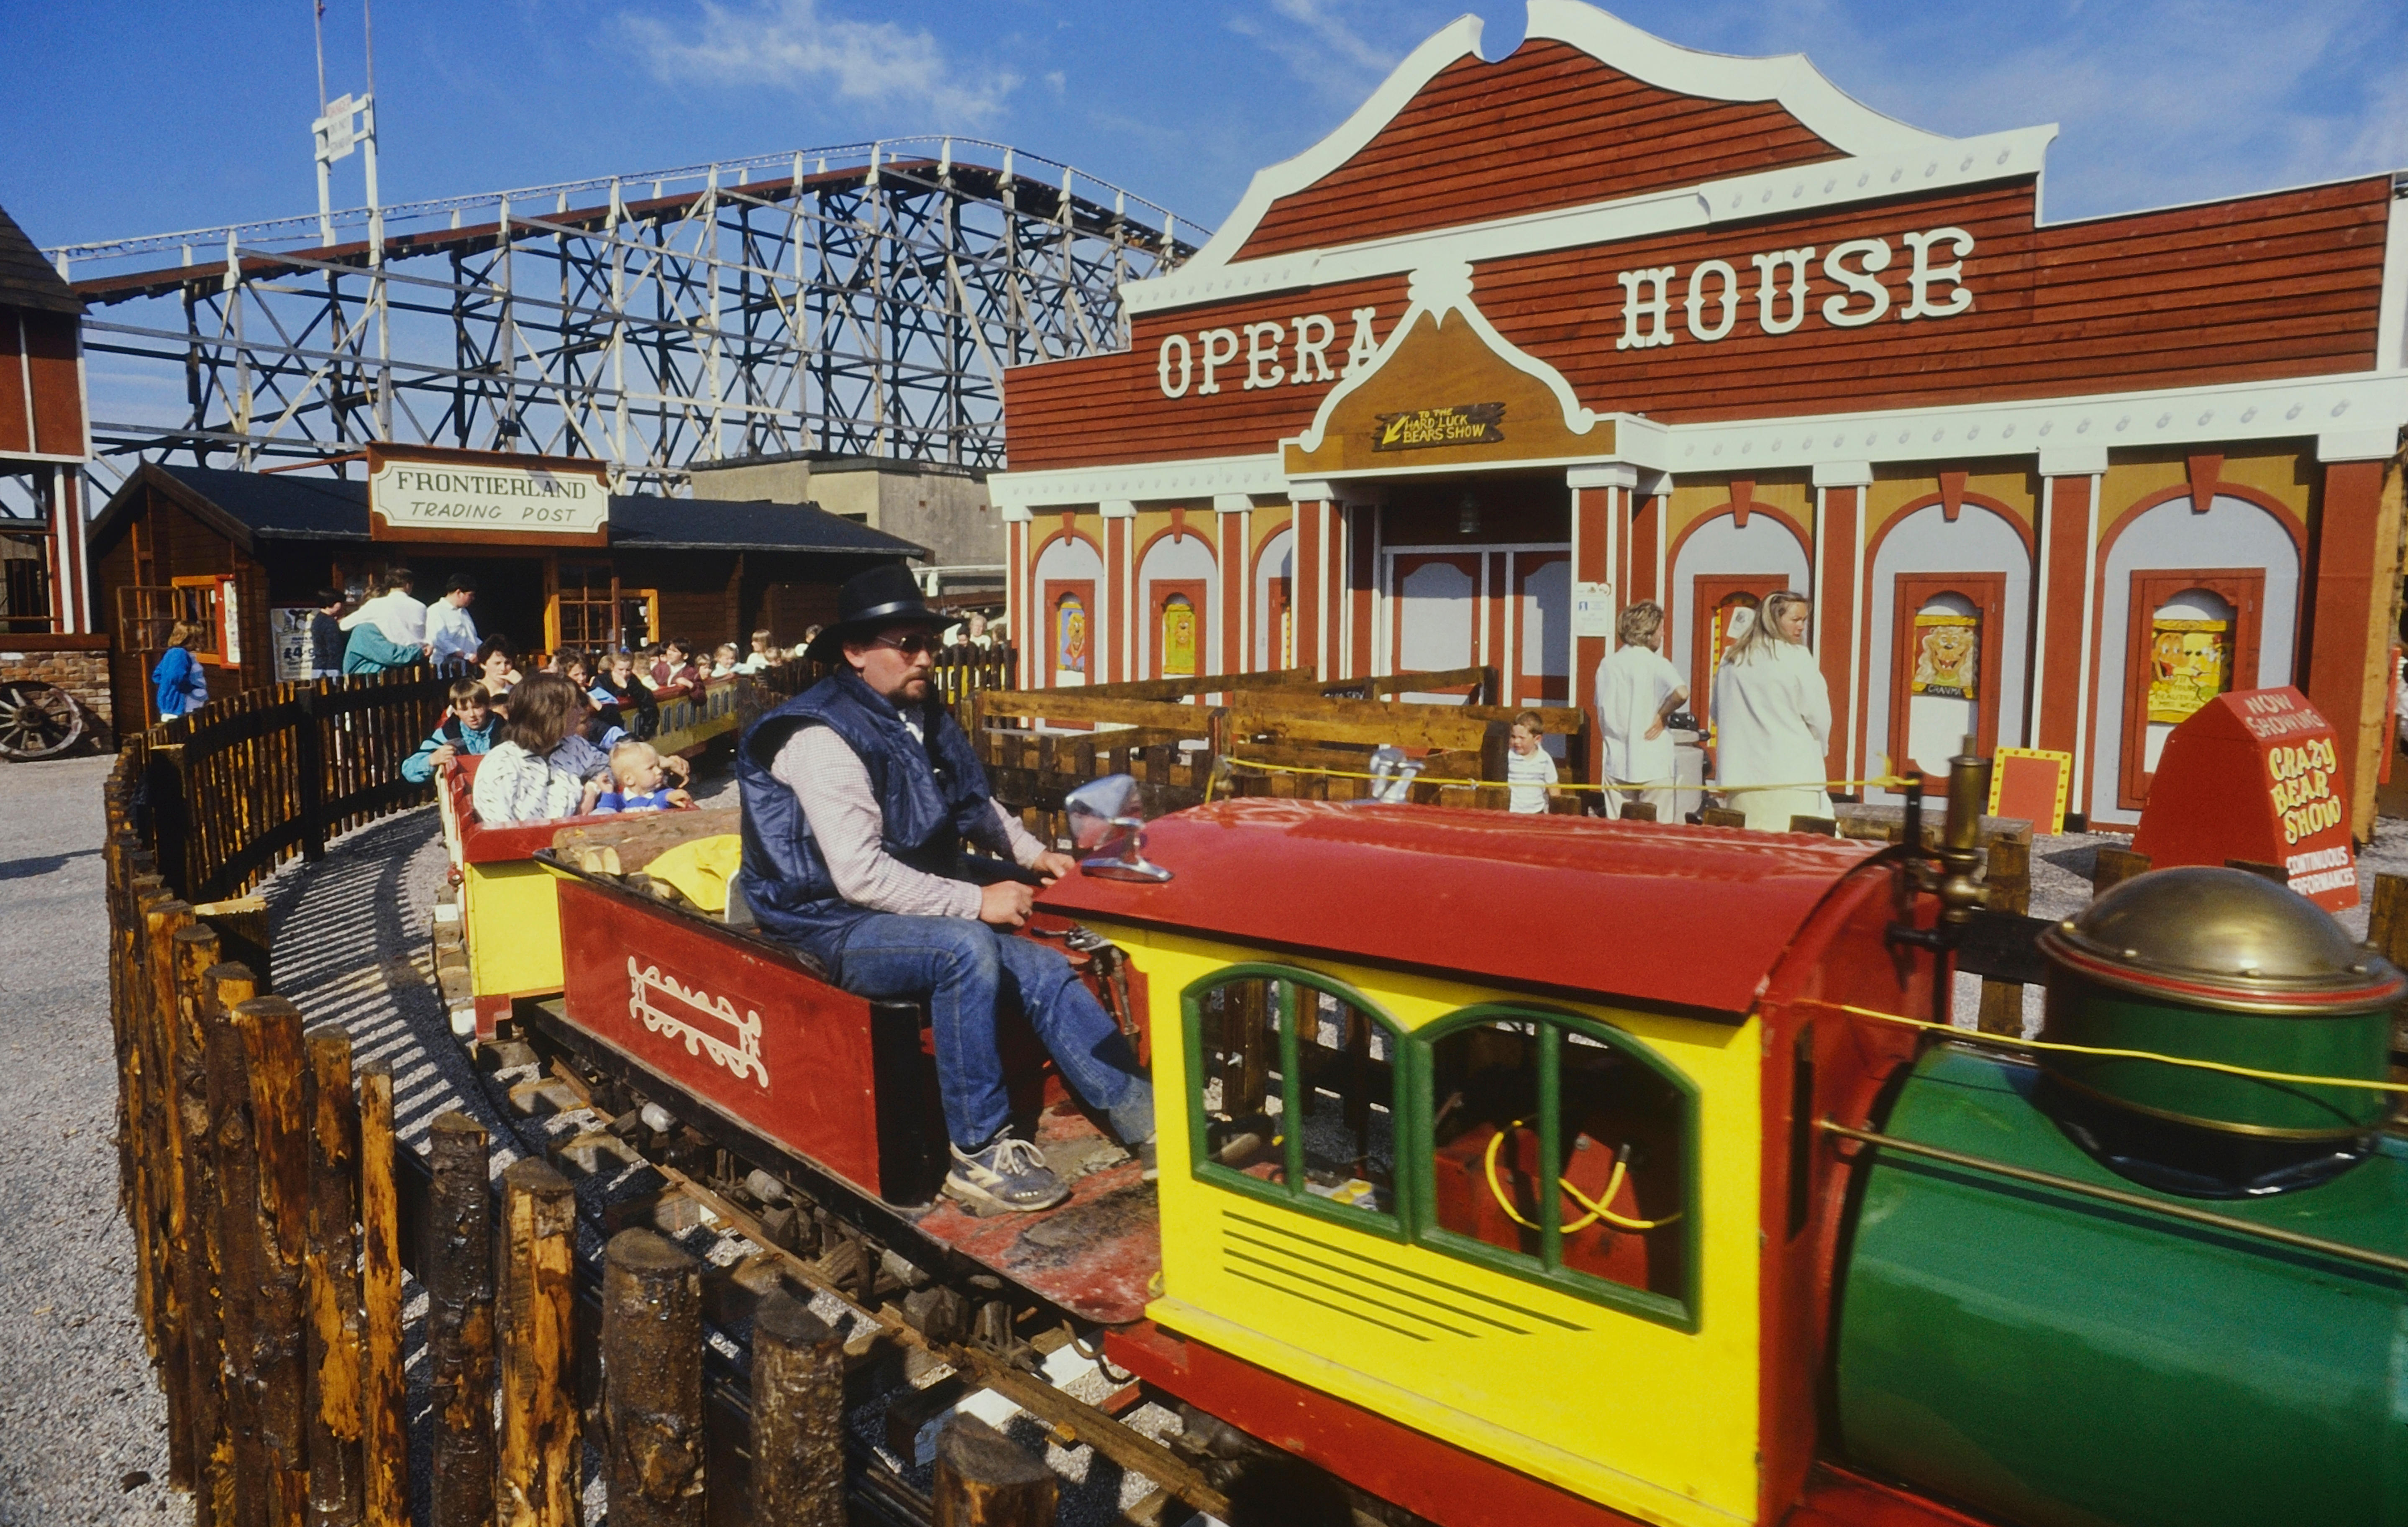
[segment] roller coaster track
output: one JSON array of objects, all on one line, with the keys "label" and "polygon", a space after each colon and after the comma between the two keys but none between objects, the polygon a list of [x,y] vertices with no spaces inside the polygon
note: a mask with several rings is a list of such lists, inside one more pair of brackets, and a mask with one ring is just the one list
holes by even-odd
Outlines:
[{"label": "roller coaster track", "polygon": [[623,485],[675,486],[693,461],[810,450],[990,468],[1005,465],[1001,374],[1011,365],[1117,351],[1127,341],[1118,286],[1175,268],[1208,233],[1123,190],[1002,144],[952,137],[884,140],[408,204],[54,248],[45,252],[92,307],[84,329],[96,453],[109,474],[140,457],[240,467],[324,461],[380,440],[605,459]]}]

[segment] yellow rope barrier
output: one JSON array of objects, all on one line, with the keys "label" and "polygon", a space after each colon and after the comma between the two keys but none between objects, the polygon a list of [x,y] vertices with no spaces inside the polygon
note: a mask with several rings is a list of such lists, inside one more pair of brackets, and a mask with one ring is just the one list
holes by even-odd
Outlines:
[{"label": "yellow rope barrier", "polygon": [[[1712,782],[1562,783],[1546,785],[1548,789],[1577,792],[1630,791],[1652,789],[1676,789],[1727,795],[1758,791],[1845,789],[1861,787],[1898,788],[1913,782],[1906,776],[1885,776],[1867,779],[1744,785]],[[1223,768],[1389,783],[1400,777],[1322,767],[1282,764],[1224,756],[1219,762]],[[1512,788],[1516,782],[1473,779],[1432,778],[1418,782],[1449,786]],[[1216,767],[1214,778],[1208,780],[1206,799],[1209,802],[1219,771]]]},{"label": "yellow rope barrier", "polygon": [[1956,1040],[2014,1049],[2091,1056],[2100,1058],[2142,1059],[2267,1081],[2304,1086],[2360,1088],[2396,1094],[2408,1094],[2408,1083],[2298,1074],[2139,1050],[2015,1038],[1960,1029],[1952,1025],[1818,999],[1800,999],[1801,1003],[1922,1030],[1943,1032]]}]

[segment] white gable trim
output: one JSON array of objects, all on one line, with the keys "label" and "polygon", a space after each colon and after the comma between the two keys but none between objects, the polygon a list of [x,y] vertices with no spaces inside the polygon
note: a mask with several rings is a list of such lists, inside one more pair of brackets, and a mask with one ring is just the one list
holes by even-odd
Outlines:
[{"label": "white gable trim", "polygon": [[1005,520],[1024,520],[1056,508],[1087,508],[1108,499],[1187,501],[1285,495],[1286,483],[1278,451],[1259,455],[1197,458],[1139,464],[999,472],[988,477],[989,496]]},{"label": "white gable trim", "polygon": [[1573,0],[1528,0],[1526,36],[1559,40],[1645,82],[1682,94],[1736,102],[1775,102],[1826,141],[1848,156],[1901,155],[1949,149],[1956,140],[1903,123],[1854,99],[1820,73],[1803,53],[1754,58],[1689,49],[1652,35],[1599,8]]},{"label": "white gable trim", "polygon": [[1551,365],[1518,349],[1499,334],[1471,300],[1473,274],[1469,264],[1450,264],[1416,270],[1412,276],[1408,307],[1369,363],[1355,369],[1325,395],[1311,425],[1296,441],[1306,454],[1318,451],[1326,440],[1327,424],[1337,407],[1354,392],[1368,384],[1400,349],[1422,316],[1433,316],[1441,328],[1452,315],[1468,323],[1488,349],[1512,367],[1543,383],[1557,400],[1566,428],[1574,435],[1586,436],[1600,416],[1581,404],[1566,378]]},{"label": "white gable trim", "polygon": [[1198,258],[1162,277],[1125,283],[1120,290],[1126,312],[1140,314],[1206,302],[1411,271],[1441,264],[1503,259],[1557,250],[1590,247],[1721,223],[1761,220],[2040,174],[2057,127],[2047,125],[1949,141],[1942,151],[1819,162],[1710,181],[1692,187],[1647,192],[1622,199],[1210,267]]},{"label": "white gable trim", "polygon": [[[1691,50],[1660,38],[1578,0],[1528,0],[1527,37],[1561,41],[1652,85],[1701,98],[1739,102],[1774,101],[1851,159],[1936,160],[1948,152],[1991,161],[1990,145],[2039,133],[2042,148],[2055,127],[1961,140],[1913,128],[1852,99],[1819,73],[1801,53],[1753,59]],[[1181,276],[1228,268],[1275,201],[1306,189],[1348,162],[1386,127],[1438,73],[1465,57],[1477,58],[1484,22],[1467,14],[1419,45],[1338,129],[1301,153],[1256,172],[1240,202],[1211,239],[1182,267]],[[1142,295],[1164,281],[1131,283],[1123,292],[1141,309],[1198,299],[1185,289],[1177,298]],[[1980,180],[2035,170],[1988,167]],[[1659,193],[1607,206],[1620,206],[1662,199]],[[1828,164],[1806,167],[1828,174],[1841,166]],[[1434,254],[1397,269],[1440,258]]]},{"label": "white gable trim", "polygon": [[1219,267],[1229,263],[1276,200],[1311,185],[1355,156],[1441,70],[1465,56],[1477,57],[1484,23],[1478,16],[1463,15],[1428,38],[1408,55],[1358,108],[1332,133],[1297,156],[1256,171],[1233,212],[1184,267]]}]

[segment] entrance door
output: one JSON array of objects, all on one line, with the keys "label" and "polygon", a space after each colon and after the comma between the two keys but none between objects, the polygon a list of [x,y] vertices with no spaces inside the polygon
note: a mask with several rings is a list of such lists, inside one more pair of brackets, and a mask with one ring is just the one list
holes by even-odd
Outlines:
[{"label": "entrance door", "polygon": [[1977,756],[1990,757],[1996,748],[2005,587],[2003,572],[1900,575],[1896,579],[1889,742],[1893,770],[1904,774],[1910,761],[1923,771],[1926,791],[1944,791],[1946,760],[1956,755],[1967,734],[1975,737]]},{"label": "entrance door", "polygon": [[2172,728],[2214,697],[2236,687],[2236,680],[2256,686],[2265,573],[2261,569],[2200,570],[2143,570],[2132,575],[2118,804],[2128,811],[2144,808],[2157,761]]},{"label": "entrance door", "polygon": [[1093,668],[1095,596],[1093,580],[1048,580],[1044,593],[1044,650],[1049,655],[1051,686],[1083,685],[1092,682]]},{"label": "entrance door", "polygon": [[[1478,552],[1434,554],[1396,553],[1390,559],[1393,671],[1400,673],[1467,669],[1480,662],[1479,625],[1484,600],[1484,555]],[[1408,693],[1402,697],[1407,702],[1460,702],[1463,692],[1449,693]]]},{"label": "entrance door", "polygon": [[1705,742],[1711,746],[1713,734],[1709,717],[1713,677],[1725,651],[1749,627],[1766,597],[1789,587],[1785,573],[1698,575],[1692,581],[1691,711],[1706,727]]},{"label": "entrance door", "polygon": [[1208,586],[1204,580],[1156,580],[1152,582],[1151,644],[1152,678],[1193,678],[1202,673],[1201,654],[1207,650],[1206,634]]},{"label": "entrance door", "polygon": [[1570,557],[1569,552],[1517,552],[1512,554],[1511,578],[1514,594],[1512,659],[1507,683],[1509,705],[1564,704],[1570,699]]}]

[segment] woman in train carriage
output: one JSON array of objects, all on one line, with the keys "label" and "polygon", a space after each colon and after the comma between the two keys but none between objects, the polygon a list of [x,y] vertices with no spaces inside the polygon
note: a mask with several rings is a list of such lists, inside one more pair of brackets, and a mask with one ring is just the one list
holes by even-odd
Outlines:
[{"label": "woman in train carriage", "polygon": [[1812,607],[1804,595],[1783,591],[1767,597],[1756,620],[1725,655],[1714,678],[1712,700],[1717,783],[1726,790],[1725,804],[1745,813],[1748,828],[1785,832],[1793,816],[1831,817],[1835,814],[1823,782],[1831,713],[1826,683],[1805,640]]}]

